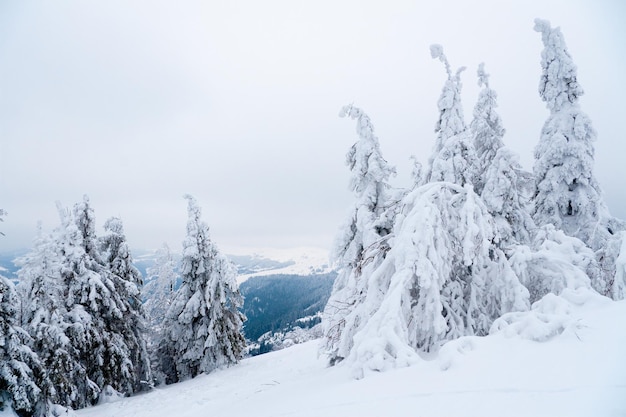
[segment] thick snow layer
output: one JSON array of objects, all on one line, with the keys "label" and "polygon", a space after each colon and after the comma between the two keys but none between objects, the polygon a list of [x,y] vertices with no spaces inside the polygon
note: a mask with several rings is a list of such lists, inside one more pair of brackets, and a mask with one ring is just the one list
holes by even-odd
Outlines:
[{"label": "thick snow layer", "polygon": [[437,356],[419,361],[413,366],[380,373],[369,373],[361,380],[352,379],[348,368],[340,365],[328,369],[323,358],[317,358],[318,342],[314,341],[279,351],[244,360],[238,365],[181,383],[157,389],[150,393],[78,411],[79,416],[219,416],[434,416],[591,416],[595,417],[626,415],[626,301],[615,302],[595,299],[590,302],[569,304],[566,315],[576,325],[544,342],[530,340],[513,332],[503,332],[487,337],[466,337],[447,343]]}]

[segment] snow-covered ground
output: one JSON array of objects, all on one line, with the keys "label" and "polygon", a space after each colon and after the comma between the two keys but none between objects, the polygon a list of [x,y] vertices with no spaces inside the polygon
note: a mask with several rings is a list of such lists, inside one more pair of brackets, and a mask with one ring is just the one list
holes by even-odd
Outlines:
[{"label": "snow-covered ground", "polygon": [[506,331],[487,337],[466,337],[448,343],[437,356],[408,367],[381,373],[367,373],[363,379],[353,380],[348,366],[326,367],[325,361],[317,356],[318,342],[314,341],[280,351],[243,360],[239,365],[181,383],[157,389],[150,393],[78,411],[78,416],[151,416],[410,416],[569,416],[626,416],[626,301],[614,302],[605,299],[567,308],[568,324],[567,330],[545,342],[532,341]]},{"label": "snow-covered ground", "polygon": [[266,248],[227,248],[226,253],[234,255],[245,255],[282,262],[291,264],[281,268],[276,268],[258,271],[248,274],[243,274],[238,276],[238,282],[240,283],[245,281],[252,276],[262,276],[279,274],[300,275],[322,274],[330,272],[332,269],[329,263],[329,254],[328,250],[314,247],[299,247],[295,248],[284,249]]}]

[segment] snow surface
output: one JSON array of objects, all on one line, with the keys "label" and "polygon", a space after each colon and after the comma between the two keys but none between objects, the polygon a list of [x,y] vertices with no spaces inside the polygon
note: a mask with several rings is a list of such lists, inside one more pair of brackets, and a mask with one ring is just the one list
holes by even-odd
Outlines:
[{"label": "snow surface", "polygon": [[264,270],[248,274],[243,274],[238,276],[237,281],[241,283],[254,276],[263,276],[280,274],[299,275],[324,274],[332,271],[329,260],[329,252],[325,249],[314,247],[301,247],[285,249],[269,248],[226,248],[224,252],[228,254],[237,255],[249,255],[260,258],[273,260],[281,262],[294,262],[290,265],[282,268]]},{"label": "snow surface", "polygon": [[361,380],[351,378],[348,367],[340,365],[329,369],[324,359],[317,356],[319,342],[315,341],[244,360],[238,365],[184,382],[156,389],[149,393],[78,411],[79,416],[247,416],[478,416],[482,417],[497,416],[625,416],[626,410],[626,301],[613,302],[600,296],[584,302],[570,302],[565,313],[572,324],[568,329],[544,342],[531,341],[515,332],[502,331],[488,337],[464,337],[447,343],[437,355],[408,367],[380,373],[370,372]]}]

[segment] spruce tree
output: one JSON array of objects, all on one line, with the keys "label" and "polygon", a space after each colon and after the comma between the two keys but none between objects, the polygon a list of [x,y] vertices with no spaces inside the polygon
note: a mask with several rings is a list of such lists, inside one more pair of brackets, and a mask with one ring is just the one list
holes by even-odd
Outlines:
[{"label": "spruce tree", "polygon": [[54,403],[77,409],[90,405],[97,396],[100,389],[87,376],[85,367],[80,358],[80,352],[72,344],[67,335],[71,333],[73,325],[64,301],[64,290],[61,277],[61,260],[58,246],[54,235],[46,235],[40,227],[31,252],[18,260],[20,267],[18,274],[20,282],[18,288],[22,298],[21,319],[22,325],[33,341],[33,349],[42,361],[42,365],[46,370],[46,377],[52,385],[50,400]]},{"label": "spruce tree", "polygon": [[[367,292],[367,270],[378,264],[386,251],[378,249],[387,246],[387,239],[392,227],[395,214],[395,209],[390,192],[389,177],[396,173],[383,157],[370,118],[359,108],[349,105],[343,107],[340,113],[340,117],[349,117],[357,121],[356,131],[359,139],[350,149],[347,155],[346,164],[351,171],[350,188],[355,194],[356,199],[347,222],[340,230],[334,246],[333,257],[340,271],[335,281],[332,293],[324,311],[323,329],[325,348],[331,363],[342,360],[349,352],[352,346],[352,337],[359,327],[369,313],[364,311],[361,306]],[[373,252],[382,256],[369,257]]]},{"label": "spruce tree", "polygon": [[489,75],[485,72],[483,62],[477,70],[478,84],[482,87],[473,113],[474,117],[470,125],[474,144],[477,154],[477,173],[474,189],[482,198],[495,221],[499,236],[498,246],[510,253],[513,246],[520,243],[529,245],[531,238],[531,234],[535,227],[531,217],[531,201],[534,184],[533,176],[521,168],[518,156],[504,146],[503,138],[505,131],[502,125],[501,119],[496,110],[497,106],[497,94],[489,85]]},{"label": "spruce tree", "polygon": [[132,387],[124,391],[130,393],[148,389],[151,378],[150,364],[145,339],[146,323],[140,292],[143,283],[143,279],[138,269],[134,266],[132,256],[125,236],[121,219],[113,217],[105,222],[104,226],[106,234],[100,239],[100,247],[107,272],[112,273],[111,278],[114,282],[117,293],[124,304],[121,320],[117,320],[112,323],[112,330],[121,335],[124,343],[129,349],[130,359],[134,365],[134,373]]},{"label": "spruce tree", "polygon": [[168,245],[164,243],[162,247],[157,252],[155,264],[147,269],[147,274],[150,281],[144,286],[143,295],[145,300],[144,307],[151,331],[160,332],[166,314],[173,300],[177,276],[176,269],[176,263]]},{"label": "spruce tree", "polygon": [[16,319],[19,301],[12,283],[4,277],[0,276],[0,409],[8,408],[16,411],[19,415],[30,416],[46,416],[50,414],[50,401],[53,391],[46,376],[46,372],[38,356],[30,348],[31,341],[28,335],[18,324]]},{"label": "spruce tree", "polygon": [[188,210],[187,236],[183,244],[183,252],[181,271],[182,284],[168,312],[164,326],[164,334],[159,349],[162,362],[162,370],[166,375],[166,382],[171,383],[192,378],[203,372],[208,373],[220,367],[235,364],[241,359],[245,343],[242,331],[244,317],[238,309],[243,305],[236,280],[236,268],[218,250],[210,239],[208,225],[201,220],[201,210],[194,198],[187,194]]},{"label": "spruce tree", "polygon": [[626,283],[615,282],[615,263],[620,247],[616,233],[625,229],[624,223],[611,216],[603,200],[600,188],[593,172],[595,131],[589,118],[580,108],[579,99],[584,93],[577,79],[577,69],[567,48],[560,28],[552,28],[548,21],[535,19],[535,30],[541,33],[544,46],[541,57],[542,74],[539,85],[540,98],[545,102],[550,114],[542,129],[541,138],[535,150],[534,172],[536,180],[534,219],[539,226],[551,224],[568,235],[578,238],[596,252],[596,256],[602,267],[604,277],[596,288],[600,293],[616,297],[624,292]]},{"label": "spruce tree", "polygon": [[[137,302],[136,277],[120,277],[110,269],[114,264],[117,272],[121,274],[125,267],[123,262],[109,262],[120,258],[110,249],[103,254],[100,250],[100,242],[95,232],[95,216],[88,199],[85,195],[83,202],[76,204],[72,212],[60,208],[62,223],[58,238],[59,252],[61,256],[61,284],[63,288],[67,324],[66,335],[85,369],[89,382],[80,399],[81,404],[95,404],[101,392],[112,389],[126,395],[136,392],[141,383],[145,367],[145,360],[142,356],[142,340],[138,340],[140,333],[132,305]],[[120,237],[113,233],[108,236],[111,242]],[[114,247],[112,243],[107,248]]]},{"label": "spruce tree", "polygon": [[501,119],[496,110],[497,106],[497,94],[489,85],[489,76],[484,69],[484,63],[480,63],[477,71],[478,79],[478,85],[482,88],[473,111],[473,119],[470,125],[477,157],[478,161],[477,166],[477,180],[474,186],[476,193],[480,195],[484,187],[485,177],[486,172],[493,162],[497,151],[504,146],[503,139],[505,132]]},{"label": "spruce tree", "polygon": [[429,162],[429,170],[426,177],[426,182],[448,181],[462,186],[467,183],[472,184],[476,181],[476,168],[477,164],[476,155],[472,142],[471,136],[465,124],[461,100],[461,85],[460,74],[466,67],[460,67],[453,76],[450,65],[440,45],[431,45],[431,56],[444,64],[447,74],[447,79],[438,102],[440,115],[435,127],[436,139],[435,148]]},{"label": "spruce tree", "polygon": [[147,269],[147,283],[142,291],[145,302],[144,307],[148,321],[148,333],[147,344],[150,355],[150,359],[153,378],[156,385],[160,385],[166,381],[166,375],[162,372],[160,362],[158,349],[163,331],[163,327],[166,315],[170,307],[175,295],[175,287],[177,278],[176,269],[176,262],[170,251],[169,246],[164,243],[162,247],[157,252],[157,257],[153,266]]}]

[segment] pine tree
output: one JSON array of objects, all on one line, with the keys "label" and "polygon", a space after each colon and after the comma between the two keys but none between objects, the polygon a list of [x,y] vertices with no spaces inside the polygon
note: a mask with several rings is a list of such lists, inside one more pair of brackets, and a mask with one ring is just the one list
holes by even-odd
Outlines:
[{"label": "pine tree", "polygon": [[28,335],[18,324],[16,319],[19,303],[12,283],[0,275],[0,409],[8,408],[14,410],[21,415],[30,416],[47,416],[50,412],[50,399],[52,389],[46,377],[46,372],[39,358],[29,347],[31,341]]},{"label": "pine tree", "polygon": [[[625,228],[623,222],[611,217],[602,197],[601,191],[593,172],[595,131],[588,116],[580,108],[579,99],[584,93],[577,80],[577,69],[568,51],[560,29],[551,27],[548,21],[535,19],[535,30],[541,33],[544,46],[541,62],[543,72],[539,85],[539,94],[551,113],[542,129],[540,142],[535,149],[535,159],[534,172],[537,184],[533,217],[538,225],[553,225],[570,236],[578,238],[595,251],[605,273],[596,290],[607,295],[615,295],[615,261],[619,245],[615,234]],[[625,283],[616,286],[624,287]]]},{"label": "pine tree", "polygon": [[[324,312],[323,328],[325,348],[332,364],[339,361],[347,355],[352,346],[352,336],[358,329],[363,320],[360,315],[365,313],[359,307],[367,292],[367,279],[363,277],[365,270],[379,263],[386,250],[378,250],[387,247],[387,239],[392,227],[395,214],[388,179],[396,172],[383,157],[370,118],[359,108],[349,105],[343,107],[340,113],[341,117],[349,117],[357,121],[356,131],[359,138],[347,154],[346,163],[351,170],[350,189],[355,193],[356,199],[349,218],[336,239],[333,256],[340,270]],[[372,258],[370,253],[379,253],[380,257]]]},{"label": "pine tree", "polygon": [[122,335],[124,344],[129,348],[130,359],[134,365],[134,379],[132,388],[125,391],[130,393],[148,389],[151,378],[150,364],[145,339],[146,328],[145,317],[140,292],[144,282],[140,272],[133,264],[132,256],[126,240],[121,219],[113,217],[106,221],[104,226],[106,234],[100,239],[100,243],[106,269],[110,273],[121,301],[125,304],[122,313],[123,318],[112,323],[113,331]]},{"label": "pine tree", "polygon": [[436,124],[435,131],[437,135],[434,152],[429,160],[429,170],[426,178],[427,182],[448,181],[462,186],[467,183],[472,184],[476,181],[476,172],[477,160],[471,137],[464,120],[460,94],[462,86],[460,76],[465,67],[459,68],[456,73],[452,74],[450,65],[440,45],[431,45],[431,56],[444,63],[448,77],[438,101],[440,116]]},{"label": "pine tree", "polygon": [[237,287],[235,267],[219,252],[209,237],[209,226],[201,220],[201,210],[194,198],[187,195],[188,211],[187,236],[183,244],[183,255],[181,267],[182,284],[168,312],[164,326],[164,335],[159,349],[162,360],[162,370],[167,376],[166,382],[171,383],[192,378],[203,372],[208,373],[220,367],[237,363],[241,357],[245,344],[242,328],[244,318],[238,309],[242,304],[242,298]]}]

